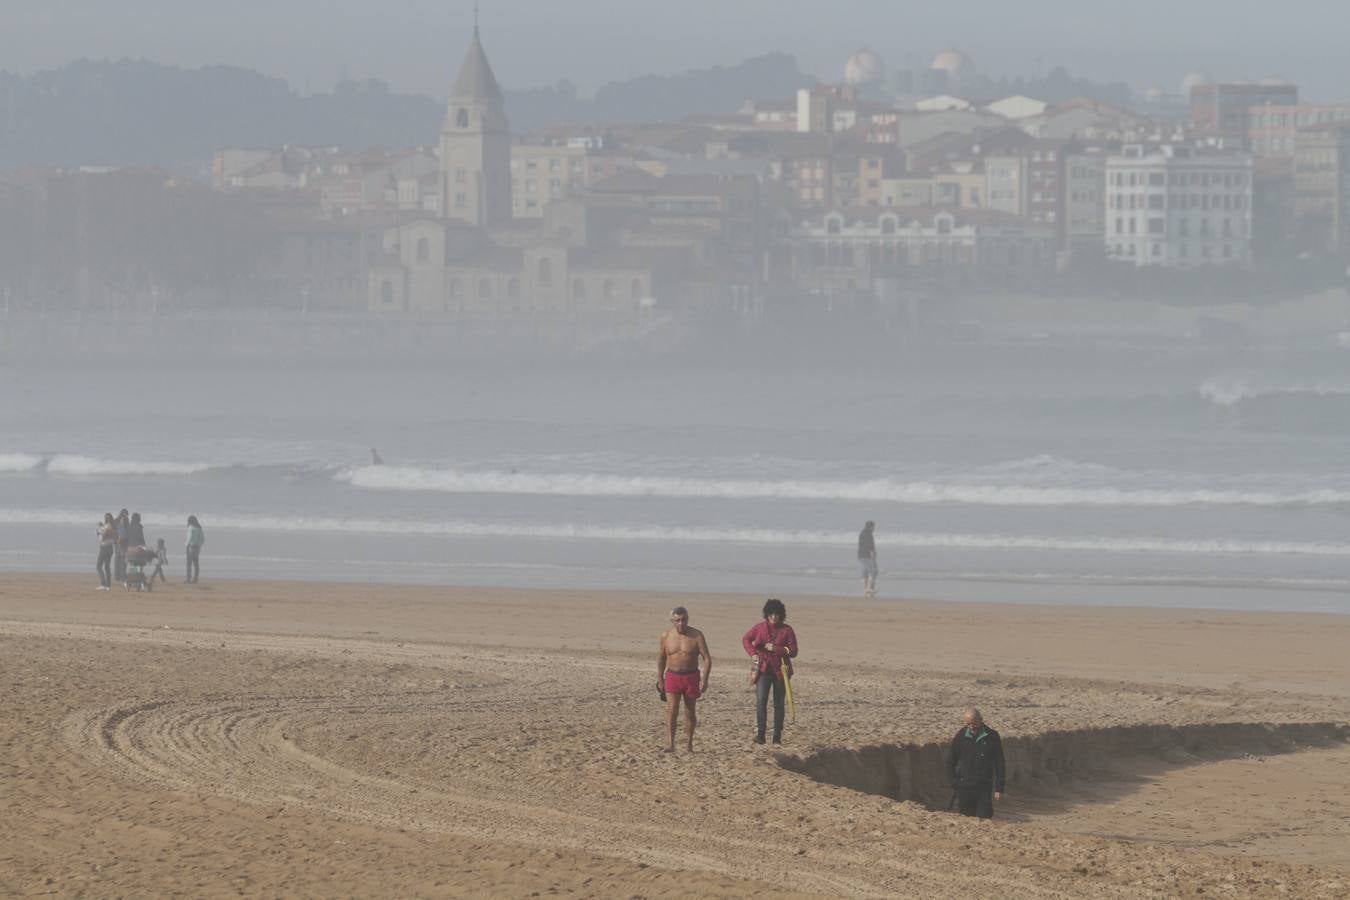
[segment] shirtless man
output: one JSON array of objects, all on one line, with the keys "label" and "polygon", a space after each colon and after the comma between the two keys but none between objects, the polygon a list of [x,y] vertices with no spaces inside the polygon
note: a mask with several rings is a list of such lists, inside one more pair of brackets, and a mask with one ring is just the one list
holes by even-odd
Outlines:
[{"label": "shirtless man", "polygon": [[[673,754],[675,747],[675,735],[680,699],[685,698],[686,750],[693,753],[693,740],[696,723],[696,704],[699,697],[706,691],[712,662],[706,639],[700,630],[688,626],[689,614],[683,606],[677,606],[670,612],[671,627],[661,636],[658,655],[658,692],[666,701],[667,734],[668,740],[665,752]],[[700,676],[699,663],[702,657],[702,671]]]}]

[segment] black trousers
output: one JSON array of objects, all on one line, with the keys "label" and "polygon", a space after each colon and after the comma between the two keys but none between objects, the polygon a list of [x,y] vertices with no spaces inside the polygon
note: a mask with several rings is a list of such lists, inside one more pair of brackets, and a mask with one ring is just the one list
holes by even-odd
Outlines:
[{"label": "black trousers", "polygon": [[782,680],[775,680],[771,672],[762,672],[756,684],[757,699],[756,712],[757,740],[765,740],[767,717],[767,705],[770,691],[772,691],[774,703],[774,719],[773,740],[778,743],[781,739],[785,714],[785,686]]},{"label": "black trousers", "polygon": [[101,545],[96,563],[96,567],[100,580],[101,587],[110,587],[112,580],[111,563],[114,553],[114,547],[111,545]]},{"label": "black trousers", "polygon": [[976,816],[980,818],[993,818],[992,786],[985,785],[972,788],[957,788],[958,809],[961,815],[968,816]]}]

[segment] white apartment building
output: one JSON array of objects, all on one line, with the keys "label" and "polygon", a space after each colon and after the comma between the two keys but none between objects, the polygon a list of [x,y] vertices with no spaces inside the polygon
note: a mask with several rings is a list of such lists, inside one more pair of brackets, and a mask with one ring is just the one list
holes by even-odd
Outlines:
[{"label": "white apartment building", "polygon": [[1065,237],[1067,248],[1072,251],[1089,245],[1094,248],[1101,246],[1105,232],[1106,184],[1106,164],[1108,157],[1106,153],[1085,149],[1067,153],[1065,163]]},{"label": "white apartment building", "polygon": [[1252,186],[1253,164],[1249,153],[1211,152],[1180,145],[1133,145],[1127,145],[1106,161],[1105,249],[1109,257],[1144,266],[1189,267],[1205,265],[1245,265],[1251,262]]}]

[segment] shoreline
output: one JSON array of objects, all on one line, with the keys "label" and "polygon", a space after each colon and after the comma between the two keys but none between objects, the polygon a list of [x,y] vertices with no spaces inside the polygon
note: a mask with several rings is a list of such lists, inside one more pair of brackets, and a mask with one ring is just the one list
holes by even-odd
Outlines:
[{"label": "shoreline", "polygon": [[[1216,612],[1291,613],[1350,616],[1350,595],[1338,584],[1251,581],[1239,579],[1215,581],[1182,576],[1141,579],[1048,576],[1043,578],[1009,575],[936,576],[883,572],[878,601],[887,603],[923,600],[942,603]],[[763,595],[854,598],[855,577],[762,576],[750,573],[684,573],[685,584],[649,568],[598,573],[581,566],[575,574],[560,566],[427,564],[388,563],[369,561],[337,561],[338,565],[356,567],[347,573],[308,571],[322,561],[297,560],[302,569],[228,574],[226,581],[259,584],[320,584],[488,590],[569,590],[642,593],[760,595],[759,586],[772,585]],[[53,577],[82,578],[87,567],[61,563],[38,569],[6,566],[0,551],[0,578]],[[205,566],[229,569],[236,558],[229,555],[203,555]],[[176,558],[171,565],[170,584],[174,581]],[[89,554],[88,572],[92,573],[94,554]]]}]

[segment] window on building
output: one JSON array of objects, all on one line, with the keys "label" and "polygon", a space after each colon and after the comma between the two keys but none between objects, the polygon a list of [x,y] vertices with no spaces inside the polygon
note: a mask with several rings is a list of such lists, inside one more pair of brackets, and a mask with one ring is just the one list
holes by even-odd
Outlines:
[{"label": "window on building", "polygon": [[455,208],[462,209],[467,207],[467,195],[463,192],[457,192],[455,195]]},{"label": "window on building", "polygon": [[642,282],[640,278],[633,278],[630,283],[630,299],[635,302],[641,299],[643,295]]},{"label": "window on building", "polygon": [[602,297],[607,303],[611,302],[615,299],[616,293],[614,282],[611,278],[605,278],[602,284]]},{"label": "window on building", "polygon": [[842,224],[840,219],[836,217],[830,217],[826,223],[827,234],[833,235],[837,235],[841,233]]},{"label": "window on building", "polygon": [[466,108],[460,107],[456,113],[456,125],[460,128],[467,128],[469,125],[469,114]]},{"label": "window on building", "polygon": [[1149,173],[1148,182],[1150,186],[1164,186],[1166,182],[1166,178],[1165,173],[1157,172]]},{"label": "window on building", "polygon": [[584,300],[586,297],[586,291],[585,282],[579,277],[573,279],[571,295],[573,300]]},{"label": "window on building", "polygon": [[1148,232],[1152,235],[1160,235],[1165,233],[1165,220],[1160,217],[1155,218],[1150,218],[1148,224]]},{"label": "window on building", "polygon": [[487,277],[483,277],[478,280],[478,288],[477,295],[480,300],[484,300],[491,299],[493,293],[491,280]]},{"label": "window on building", "polygon": [[393,288],[392,281],[385,279],[381,281],[380,293],[382,305],[392,305],[394,300]]},{"label": "window on building", "polygon": [[1165,199],[1164,195],[1158,194],[1150,195],[1148,204],[1150,209],[1157,210],[1165,209]]},{"label": "window on building", "polygon": [[896,220],[890,216],[882,217],[881,224],[881,233],[884,235],[893,235],[896,231]]},{"label": "window on building", "polygon": [[516,300],[520,298],[520,283],[519,278],[513,276],[507,280],[506,293],[507,297],[512,300]]},{"label": "window on building", "polygon": [[457,184],[462,184],[466,183],[466,169],[462,167],[458,167],[455,171],[455,180]]},{"label": "window on building", "polygon": [[426,237],[418,239],[416,246],[416,259],[418,263],[427,263],[429,260],[429,242]]},{"label": "window on building", "polygon": [[538,261],[536,280],[539,285],[546,286],[551,285],[552,281],[552,261],[548,258],[543,258]]},{"label": "window on building", "polygon": [[449,283],[449,296],[453,299],[457,300],[461,298],[463,294],[463,288],[460,278],[452,278]]}]

